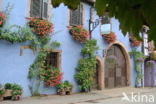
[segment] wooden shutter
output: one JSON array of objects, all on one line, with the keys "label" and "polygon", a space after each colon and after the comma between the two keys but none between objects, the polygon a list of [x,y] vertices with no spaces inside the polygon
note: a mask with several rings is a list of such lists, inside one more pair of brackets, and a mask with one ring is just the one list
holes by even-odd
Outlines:
[{"label": "wooden shutter", "polygon": [[42,4],[42,0],[31,0],[30,16],[32,17],[36,17],[41,18],[41,14]]},{"label": "wooden shutter", "polygon": [[47,19],[48,17],[48,1],[50,0],[43,0],[43,6],[42,13],[42,17],[43,19]]},{"label": "wooden shutter", "polygon": [[83,17],[82,19],[83,15],[83,6],[81,5],[75,10],[71,10],[70,13],[70,25],[82,25],[83,24],[82,21]]}]

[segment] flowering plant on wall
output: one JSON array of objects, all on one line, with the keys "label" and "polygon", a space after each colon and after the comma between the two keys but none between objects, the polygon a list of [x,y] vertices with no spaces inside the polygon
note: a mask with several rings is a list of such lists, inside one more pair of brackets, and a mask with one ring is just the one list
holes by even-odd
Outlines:
[{"label": "flowering plant on wall", "polygon": [[140,46],[140,45],[142,42],[138,40],[137,39],[136,37],[132,36],[131,36],[129,40],[130,40],[131,44],[132,47],[136,47]]},{"label": "flowering plant on wall", "polygon": [[33,32],[38,35],[41,36],[49,35],[53,30],[53,24],[51,23],[47,20],[43,20],[39,18],[26,18],[29,20],[28,24]]},{"label": "flowering plant on wall", "polygon": [[106,41],[107,43],[111,43],[115,41],[116,40],[116,36],[114,32],[109,33],[111,34],[103,34],[102,36]]},{"label": "flowering plant on wall", "polygon": [[82,43],[84,43],[87,39],[88,41],[89,36],[89,32],[81,26],[79,25],[77,26],[68,26],[69,31],[73,38],[78,41]]},{"label": "flowering plant on wall", "polygon": [[49,68],[47,69],[41,69],[40,72],[40,79],[44,81],[45,85],[45,86],[52,87],[57,85],[60,84],[62,79],[63,73],[62,74],[58,68]]},{"label": "flowering plant on wall", "polygon": [[5,13],[0,11],[0,27],[2,27],[6,19],[6,17]]}]

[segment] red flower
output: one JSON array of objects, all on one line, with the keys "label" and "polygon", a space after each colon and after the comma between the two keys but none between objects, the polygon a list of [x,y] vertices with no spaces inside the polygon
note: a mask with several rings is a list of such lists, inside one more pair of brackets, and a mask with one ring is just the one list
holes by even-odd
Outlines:
[{"label": "red flower", "polygon": [[6,19],[6,16],[4,12],[0,12],[0,27],[2,27]]},{"label": "red flower", "polygon": [[27,18],[29,17],[25,18],[29,20],[28,24],[33,32],[40,36],[42,36],[49,35],[52,31],[53,33],[53,24],[46,20],[44,20],[37,18]]},{"label": "red flower", "polygon": [[79,25],[77,26],[70,26],[66,27],[68,28],[70,33],[74,39],[81,42],[82,43],[84,43],[87,39],[88,41],[89,36],[90,36],[88,31],[83,28],[83,27]]},{"label": "red flower", "polygon": [[104,34],[102,35],[105,40],[109,43],[111,43],[115,41],[116,39],[116,34],[115,36],[114,32],[109,33],[111,34]]}]

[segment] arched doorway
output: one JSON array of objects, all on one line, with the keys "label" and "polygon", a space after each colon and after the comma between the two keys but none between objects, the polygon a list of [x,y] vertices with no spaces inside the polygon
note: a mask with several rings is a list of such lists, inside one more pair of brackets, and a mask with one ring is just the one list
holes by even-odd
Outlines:
[{"label": "arched doorway", "polygon": [[130,82],[130,70],[129,72],[130,66],[130,61],[128,53],[122,44],[116,43],[112,44],[111,44],[107,50],[105,57],[104,64],[104,80],[105,88],[111,88],[122,87],[129,86]]},{"label": "arched doorway", "polygon": [[96,89],[101,90],[102,90],[104,86],[104,82],[103,75],[104,71],[103,73],[104,69],[103,71],[104,65],[103,67],[104,63],[103,65],[104,61],[103,63],[103,58],[102,58],[98,56],[96,58],[96,68],[94,76],[92,89],[94,90],[98,90]]}]

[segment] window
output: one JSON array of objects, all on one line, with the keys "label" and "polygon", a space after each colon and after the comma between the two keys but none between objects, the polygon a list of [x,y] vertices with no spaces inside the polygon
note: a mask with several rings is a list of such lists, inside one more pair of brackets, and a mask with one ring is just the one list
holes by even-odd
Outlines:
[{"label": "window", "polygon": [[105,16],[101,17],[101,34],[109,34],[111,31],[111,20],[109,16],[107,15],[103,15]]},{"label": "window", "polygon": [[75,10],[71,10],[70,13],[70,25],[74,25],[72,26],[77,25],[82,25],[83,23],[83,5],[82,4]]},{"label": "window", "polygon": [[60,51],[52,51],[54,52],[50,52],[47,57],[46,59],[45,66],[47,67],[51,66],[50,67],[60,68],[60,61],[61,63],[60,59],[61,53]]},{"label": "window", "polygon": [[48,17],[48,4],[49,0],[31,0],[30,14],[31,17],[37,17],[43,19],[47,19]]}]

